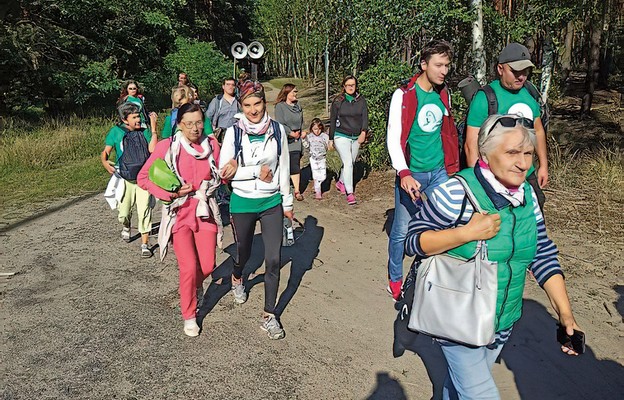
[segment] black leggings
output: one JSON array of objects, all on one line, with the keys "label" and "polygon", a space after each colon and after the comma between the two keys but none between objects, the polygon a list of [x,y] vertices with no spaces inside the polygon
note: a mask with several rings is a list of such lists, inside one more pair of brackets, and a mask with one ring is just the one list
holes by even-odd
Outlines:
[{"label": "black leggings", "polygon": [[269,209],[258,213],[232,213],[231,217],[234,236],[237,246],[237,258],[234,262],[233,274],[236,279],[241,279],[244,268],[251,254],[256,221],[260,220],[262,239],[264,243],[265,257],[265,301],[264,312],[274,314],[276,305],[280,274],[280,256],[283,232],[283,206],[279,204]]}]

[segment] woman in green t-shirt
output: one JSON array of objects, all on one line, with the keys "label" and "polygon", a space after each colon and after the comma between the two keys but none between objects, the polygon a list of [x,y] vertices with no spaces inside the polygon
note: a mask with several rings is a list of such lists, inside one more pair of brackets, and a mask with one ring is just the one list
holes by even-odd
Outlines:
[{"label": "woman in green t-shirt", "polygon": [[144,101],[144,97],[141,92],[140,88],[137,82],[133,80],[128,80],[123,84],[120,96],[117,102],[117,107],[124,103],[129,102],[136,104],[139,108],[139,113],[141,120],[141,127],[144,129],[149,129],[148,122],[150,119],[149,114],[145,106]]}]

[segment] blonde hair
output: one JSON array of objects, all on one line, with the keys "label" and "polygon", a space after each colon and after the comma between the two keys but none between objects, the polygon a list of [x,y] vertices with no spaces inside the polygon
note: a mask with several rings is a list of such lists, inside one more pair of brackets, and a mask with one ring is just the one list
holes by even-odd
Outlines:
[{"label": "blonde hair", "polygon": [[171,96],[172,104],[172,108],[178,108],[182,105],[189,102],[193,100],[193,92],[191,88],[185,85],[181,85],[183,86],[173,87]]}]

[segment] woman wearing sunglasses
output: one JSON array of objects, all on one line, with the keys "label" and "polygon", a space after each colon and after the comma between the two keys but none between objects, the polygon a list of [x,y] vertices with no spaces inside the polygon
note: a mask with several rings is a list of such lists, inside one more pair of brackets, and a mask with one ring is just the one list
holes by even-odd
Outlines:
[{"label": "woman wearing sunglasses", "polygon": [[[171,237],[179,267],[179,283],[180,305],[184,322],[184,334],[193,337],[199,335],[200,329],[196,321],[196,312],[203,298],[203,282],[212,272],[215,266],[215,250],[222,240],[222,224],[218,206],[214,196],[220,183],[217,167],[219,159],[219,145],[215,138],[203,133],[204,115],[199,105],[189,103],[181,105],[176,116],[178,129],[172,137],[160,141],[139,174],[137,179],[139,186],[164,202],[158,240],[161,260],[166,256],[168,245]],[[157,159],[164,160],[169,170],[175,173],[181,185],[176,191],[170,192],[160,187],[150,179],[150,169]]]},{"label": "woman wearing sunglasses", "polygon": [[151,132],[156,133],[156,124],[152,124],[148,128],[147,121],[151,121],[150,115],[152,114],[157,115],[154,112],[148,113],[144,103],[144,98],[136,81],[132,80],[128,80],[123,84],[119,99],[117,101],[117,107],[124,103],[129,102],[136,104],[139,108],[139,113],[141,120],[141,127],[144,129],[151,129]]},{"label": "woman wearing sunglasses", "polygon": [[[579,328],[575,322],[562,273],[557,257],[557,248],[547,235],[543,216],[538,205],[535,192],[525,180],[527,171],[532,165],[536,139],[531,120],[513,115],[493,115],[487,119],[480,129],[478,136],[479,158],[476,167],[466,169],[458,173],[465,180],[485,214],[476,213],[467,197],[463,186],[457,178],[452,178],[435,189],[411,222],[405,245],[407,255],[417,257],[407,280],[412,281],[421,259],[432,255],[444,253],[468,260],[475,252],[477,240],[486,240],[488,259],[497,262],[497,288],[495,341],[488,346],[470,347],[450,341],[437,340],[448,363],[448,372],[443,391],[443,398],[496,399],[500,397],[491,373],[492,366],[510,336],[514,324],[521,316],[523,290],[527,269],[531,271],[537,282],[545,291],[558,315],[560,323],[571,337]],[[565,354],[578,355],[572,347],[563,345],[561,349]]]},{"label": "woman wearing sunglasses", "polygon": [[264,282],[265,290],[264,310],[261,327],[271,339],[282,339],[285,333],[275,313],[279,284],[281,260],[280,256],[283,231],[283,217],[293,218],[293,197],[290,191],[290,179],[288,142],[284,127],[270,118],[266,110],[266,100],[263,87],[259,82],[246,81],[239,85],[238,96],[242,112],[241,118],[235,125],[227,129],[223,140],[220,164],[221,177],[230,181],[233,189],[230,200],[230,213],[237,249],[232,278],[232,290],[235,303],[242,304],[248,299],[243,278],[243,270],[250,257],[256,223],[260,220],[262,240],[264,244],[265,264]]}]

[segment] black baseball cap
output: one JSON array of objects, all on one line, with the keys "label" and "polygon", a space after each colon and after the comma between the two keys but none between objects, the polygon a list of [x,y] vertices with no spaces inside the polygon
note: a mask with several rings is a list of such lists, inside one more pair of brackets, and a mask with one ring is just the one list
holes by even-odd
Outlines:
[{"label": "black baseball cap", "polygon": [[536,66],[531,62],[530,57],[530,53],[528,49],[524,46],[518,43],[511,43],[505,47],[500,54],[498,60],[498,64],[509,64],[510,68],[516,71],[521,71],[527,68],[532,68]]}]

